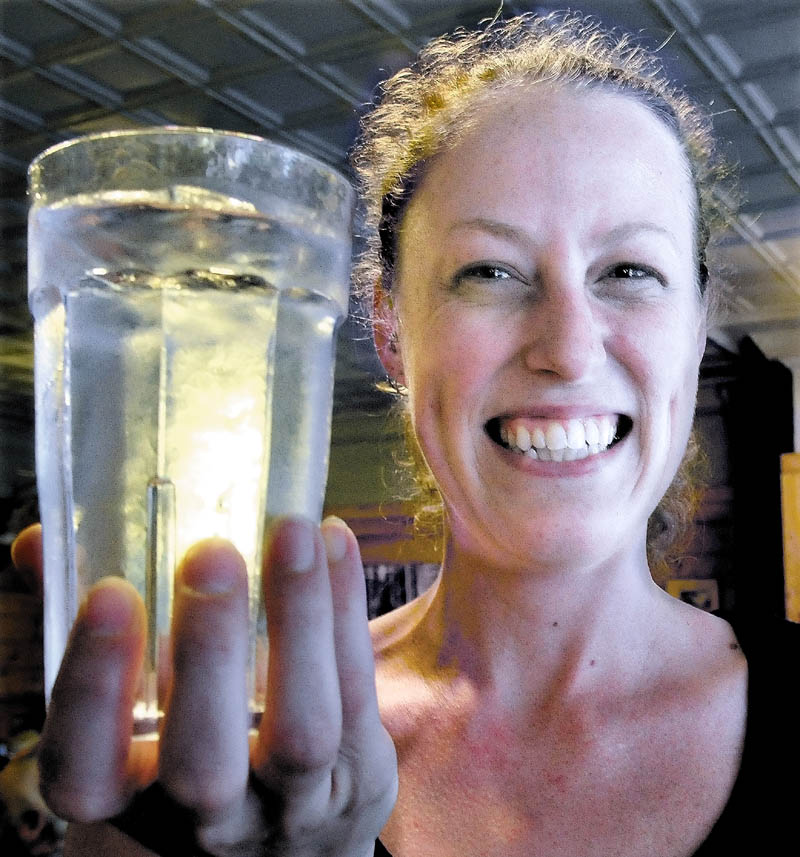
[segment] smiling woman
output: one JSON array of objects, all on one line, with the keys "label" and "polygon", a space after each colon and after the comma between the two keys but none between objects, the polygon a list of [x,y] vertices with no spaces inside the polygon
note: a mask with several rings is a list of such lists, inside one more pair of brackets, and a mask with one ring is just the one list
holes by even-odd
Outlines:
[{"label": "smiling woman", "polygon": [[373,624],[382,717],[399,750],[400,797],[380,840],[397,856],[421,854],[673,855],[739,853],[730,828],[747,719],[747,666],[730,625],[666,597],[652,582],[667,545],[678,537],[697,493],[689,478],[698,453],[690,435],[707,325],[718,301],[719,283],[707,268],[706,248],[718,215],[714,198],[726,169],[716,160],[705,117],[667,83],[653,57],[575,17],[525,17],[440,39],[428,46],[415,66],[388,81],[355,153],[367,202],[370,248],[357,269],[358,282],[375,307],[375,338],[386,370],[406,394],[404,408],[429,507],[439,501],[445,548],[440,580],[428,594]]},{"label": "smiling woman", "polygon": [[[72,854],[328,857],[476,857],[490,853],[513,857],[730,857],[741,853],[757,823],[765,854],[784,846],[793,794],[770,778],[767,766],[777,753],[800,754],[788,739],[799,700],[778,681],[800,651],[795,628],[754,634],[669,596],[653,582],[652,529],[687,451],[714,281],[705,264],[718,170],[703,120],[664,80],[648,55],[576,18],[526,16],[432,42],[415,66],[388,81],[355,153],[368,209],[370,248],[359,268],[359,282],[373,300],[377,349],[389,375],[407,391],[408,424],[443,506],[445,534],[439,578],[423,596],[367,625],[357,544],[343,522],[282,521],[272,531],[263,575],[270,648],[266,708],[247,763],[247,726],[224,715],[245,705],[241,655],[247,629],[243,561],[219,539],[190,549],[176,577],[172,683],[159,746],[130,743],[130,711],[144,639],[142,604],[119,580],[98,583],[79,614],[52,698],[41,753],[44,792],[52,807],[71,821]],[[36,556],[37,533],[28,531],[16,545],[17,561]]]},{"label": "smiling woman", "polygon": [[[523,17],[497,22],[475,32],[463,32],[431,42],[415,65],[385,83],[380,104],[367,118],[353,160],[360,172],[368,222],[376,228],[366,233],[370,249],[357,265],[355,281],[365,297],[396,291],[398,243],[405,211],[430,163],[493,114],[495,136],[501,140],[515,121],[513,112],[503,113],[520,89],[556,85],[594,98],[599,94],[617,94],[640,103],[670,134],[677,155],[672,169],[687,176],[694,244],[684,258],[693,260],[695,283],[704,301],[706,317],[711,324],[721,299],[721,281],[708,273],[706,253],[711,231],[725,222],[718,204],[721,186],[730,200],[727,165],[716,156],[708,120],[683,93],[669,85],[656,58],[626,37],[619,38],[578,17],[552,15],[548,18]],[[649,518],[647,541],[651,571],[661,583],[668,575],[671,553],[682,547],[701,495],[700,484],[705,462],[696,441],[691,437],[677,474]],[[406,433],[411,465],[416,477],[419,523],[441,535],[445,517],[438,486],[418,446],[417,436],[408,423]],[[509,298],[527,288],[524,276],[512,266],[484,259],[457,274],[459,289],[477,301],[487,292],[489,281]],[[649,284],[664,283],[664,273],[640,259],[617,258],[602,280],[606,296],[645,294]],[[629,221],[613,227],[604,240],[619,245],[650,232],[651,245],[670,241],[671,234],[646,211],[640,222]],[[456,224],[455,229],[480,231],[511,243],[523,237],[511,222],[489,219],[481,212]],[[490,151],[480,166],[488,171],[496,162],[498,174],[512,184],[528,174],[527,164],[520,170],[499,162]],[[619,188],[647,178],[640,168],[642,163],[629,154]],[[604,128],[612,144],[630,140],[612,110]],[[556,153],[556,165],[572,167],[567,150]],[[574,122],[571,132],[592,141],[587,131]],[[487,171],[482,187],[492,184]],[[589,184],[580,191],[591,194]],[[625,415],[619,425],[627,429]]]},{"label": "smiling woman", "polygon": [[[450,531],[469,542],[512,525],[522,566],[533,556],[561,561],[560,549],[581,553],[591,565],[605,560],[604,544],[618,551],[622,540],[640,539],[645,522],[670,483],[685,450],[693,414],[699,362],[705,343],[705,307],[695,283],[693,195],[681,149],[670,130],[642,103],[615,93],[547,87],[495,94],[456,142],[430,160],[406,209],[397,243],[398,264],[393,280],[391,308],[379,308],[383,322],[395,332],[399,348],[383,352],[387,369],[407,386],[413,428],[443,496]],[[565,456],[569,431],[575,440],[578,422],[587,420],[612,428],[617,441],[593,456]],[[520,424],[547,440],[536,457],[512,455],[493,441],[488,425],[518,428]],[[497,548],[498,561],[512,561],[505,539]],[[629,142],[621,153],[620,134]]]}]

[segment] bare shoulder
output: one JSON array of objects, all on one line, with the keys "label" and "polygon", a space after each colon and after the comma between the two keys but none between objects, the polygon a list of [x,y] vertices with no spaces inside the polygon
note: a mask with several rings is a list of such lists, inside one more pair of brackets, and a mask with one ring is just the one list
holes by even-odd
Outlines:
[{"label": "bare shoulder", "polygon": [[438,683],[431,670],[430,641],[426,637],[422,622],[436,585],[413,601],[375,619],[370,624],[375,661],[376,686],[382,719],[400,753],[413,741],[420,725],[439,715],[442,701]]},{"label": "bare shoulder", "polygon": [[666,615],[674,631],[675,646],[676,654],[682,656],[689,651],[693,653],[692,662],[701,668],[708,667],[729,667],[733,669],[741,669],[746,663],[742,649],[732,626],[724,619],[685,603],[665,594],[667,610]]},{"label": "bare shoulder", "polygon": [[372,620],[370,624],[370,630],[377,669],[392,667],[406,661],[408,657],[420,644],[420,625],[432,599],[438,584],[434,585],[417,598],[406,604]]},{"label": "bare shoulder", "polygon": [[664,633],[668,638],[662,649],[662,681],[657,685],[673,696],[684,711],[684,717],[702,716],[705,722],[718,724],[713,728],[718,729],[723,722],[729,743],[739,745],[742,739],[746,720],[748,672],[748,664],[743,650],[732,626],[725,620],[666,595],[669,630]]}]

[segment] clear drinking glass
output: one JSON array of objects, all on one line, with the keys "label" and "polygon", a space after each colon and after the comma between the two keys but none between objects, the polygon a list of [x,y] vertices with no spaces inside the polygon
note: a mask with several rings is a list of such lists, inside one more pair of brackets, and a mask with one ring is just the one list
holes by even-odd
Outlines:
[{"label": "clear drinking glass", "polygon": [[35,323],[36,451],[45,566],[45,685],[49,695],[77,609],[88,587],[107,573],[124,576],[139,590],[147,605],[149,638],[145,669],[134,712],[138,735],[156,732],[161,711],[175,565],[193,542],[213,534],[232,540],[246,560],[250,584],[250,698],[254,719],[263,710],[265,643],[260,571],[265,524],[272,515],[296,514],[319,520],[327,473],[336,329],[347,312],[353,192],[347,181],[327,165],[301,153],[252,136],[194,128],[155,128],[93,135],[64,143],[41,154],[29,168],[29,300]]}]

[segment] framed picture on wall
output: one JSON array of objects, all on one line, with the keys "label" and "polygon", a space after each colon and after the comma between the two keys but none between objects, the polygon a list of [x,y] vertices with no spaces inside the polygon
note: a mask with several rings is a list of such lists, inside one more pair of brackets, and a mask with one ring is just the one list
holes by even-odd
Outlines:
[{"label": "framed picture on wall", "polygon": [[714,611],[719,609],[719,592],[717,580],[711,579],[669,579],[667,583],[667,592],[680,600],[707,611]]}]

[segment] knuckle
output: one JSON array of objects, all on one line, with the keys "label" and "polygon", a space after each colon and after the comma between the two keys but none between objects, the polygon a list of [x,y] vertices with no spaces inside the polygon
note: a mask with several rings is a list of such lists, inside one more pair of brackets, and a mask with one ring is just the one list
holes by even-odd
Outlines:
[{"label": "knuckle", "polygon": [[278,812],[274,813],[273,826],[278,840],[295,845],[314,837],[317,828],[323,821],[322,819],[311,817],[305,807],[296,807],[290,802],[282,802]]},{"label": "knuckle", "polygon": [[68,787],[60,783],[48,782],[42,782],[40,791],[43,799],[51,811],[57,816],[65,821],[81,823],[91,823],[103,820],[115,814],[115,808],[111,803],[107,794],[97,794]]},{"label": "knuckle", "polygon": [[179,805],[198,813],[201,817],[213,815],[231,805],[243,796],[247,788],[247,768],[246,757],[243,765],[229,764],[229,760],[218,755],[197,753],[173,746],[171,751],[163,752],[159,764],[159,779],[169,797]]},{"label": "knuckle", "polygon": [[238,648],[233,641],[223,637],[211,638],[194,636],[190,638],[183,636],[174,640],[173,647],[173,664],[176,674],[187,672],[201,666],[205,671],[228,664],[236,657]]},{"label": "knuckle", "polygon": [[195,812],[201,817],[213,817],[233,804],[244,791],[244,787],[238,783],[234,783],[215,772],[201,773],[194,769],[162,777],[164,787],[174,801],[180,805]]},{"label": "knuckle", "polygon": [[367,669],[353,667],[348,669],[340,668],[339,680],[341,688],[346,688],[346,693],[342,694],[343,715],[347,719],[352,719],[357,716],[370,713],[376,706],[376,696],[374,672]]},{"label": "knuckle", "polygon": [[296,742],[282,742],[279,747],[274,747],[268,755],[267,762],[270,767],[284,777],[315,776],[324,771],[330,770],[335,760],[335,753],[331,752],[329,748],[322,746],[318,747]]},{"label": "knuckle", "polygon": [[310,700],[302,709],[302,716],[297,716],[297,710],[273,710],[268,713],[268,720],[262,733],[264,741],[265,755],[274,766],[287,771],[305,771],[314,772],[324,768],[331,768],[335,763],[339,752],[342,736],[341,712],[332,710],[327,701],[319,699],[314,705]]},{"label": "knuckle", "polygon": [[121,794],[115,783],[105,779],[92,778],[82,775],[75,776],[74,760],[56,747],[49,744],[42,744],[38,751],[39,775],[39,791],[44,801],[54,814],[67,821],[85,823],[91,823],[106,819],[119,812]]},{"label": "knuckle", "polygon": [[174,631],[172,645],[173,664],[176,672],[184,672],[199,668],[206,671],[224,668],[238,669],[247,658],[247,642],[246,635],[243,631],[247,626],[246,617],[243,621],[238,613],[222,614],[205,610],[193,616],[186,610]]},{"label": "knuckle", "polygon": [[357,803],[379,803],[389,798],[393,801],[396,796],[398,785],[396,749],[387,732],[381,737],[366,755],[361,750],[359,757],[350,759],[351,768],[356,772],[352,784],[353,800]]}]

